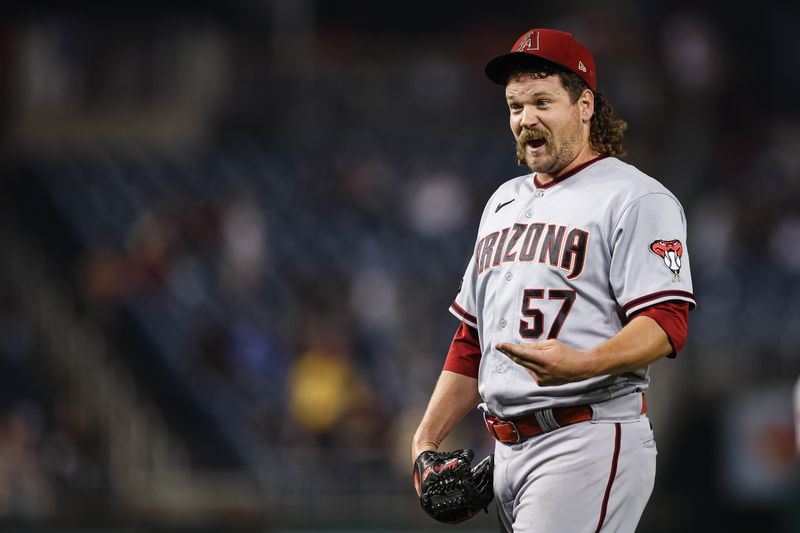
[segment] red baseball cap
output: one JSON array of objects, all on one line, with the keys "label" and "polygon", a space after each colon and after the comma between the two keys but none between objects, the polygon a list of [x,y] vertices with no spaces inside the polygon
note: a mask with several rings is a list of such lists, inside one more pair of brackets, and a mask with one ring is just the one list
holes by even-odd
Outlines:
[{"label": "red baseball cap", "polygon": [[532,29],[521,36],[512,47],[510,52],[494,58],[485,66],[485,73],[493,82],[505,86],[510,72],[518,68],[534,65],[542,60],[555,64],[573,72],[586,82],[592,91],[596,91],[596,68],[594,59],[590,51],[582,44],[575,40],[570,33],[549,29]]}]

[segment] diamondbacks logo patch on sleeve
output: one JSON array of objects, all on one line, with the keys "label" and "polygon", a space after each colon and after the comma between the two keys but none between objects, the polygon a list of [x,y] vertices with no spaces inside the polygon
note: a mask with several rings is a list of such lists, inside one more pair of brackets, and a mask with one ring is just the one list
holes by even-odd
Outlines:
[{"label": "diamondbacks logo patch on sleeve", "polygon": [[662,258],[664,265],[673,273],[673,281],[680,281],[679,275],[681,267],[681,260],[683,253],[683,244],[678,240],[658,240],[651,243],[649,248],[651,252]]}]

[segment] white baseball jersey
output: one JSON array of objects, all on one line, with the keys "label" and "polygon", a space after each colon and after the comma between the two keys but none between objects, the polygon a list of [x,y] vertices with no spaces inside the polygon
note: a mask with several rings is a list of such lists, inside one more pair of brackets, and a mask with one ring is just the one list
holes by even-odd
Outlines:
[{"label": "white baseball jersey", "polygon": [[508,419],[537,409],[600,402],[648,389],[648,369],[625,374],[599,376],[578,382],[541,388],[524,369],[493,348],[499,342],[521,343],[556,338],[579,351],[593,348],[614,336],[634,313],[649,306],[671,300],[683,300],[694,306],[684,212],[676,197],[661,184],[630,165],[612,157],[600,157],[543,186],[533,174],[514,178],[501,185],[486,205],[480,223],[476,245],[451,312],[478,331],[482,353],[479,374],[479,390],[488,413]]}]

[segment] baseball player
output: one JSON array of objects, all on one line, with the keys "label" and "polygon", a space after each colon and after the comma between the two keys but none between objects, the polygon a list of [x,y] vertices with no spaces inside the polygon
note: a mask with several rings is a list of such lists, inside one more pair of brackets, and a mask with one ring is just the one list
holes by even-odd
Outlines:
[{"label": "baseball player", "polygon": [[[489,79],[504,87],[519,162],[533,172],[504,182],[485,205],[472,255],[451,311],[461,322],[454,337],[443,370],[412,443],[415,482],[424,509],[437,518],[453,523],[470,517],[493,496],[480,493],[490,462],[472,470],[458,466],[472,458],[437,451],[441,442],[468,411],[478,405],[496,442],[492,486],[501,524],[506,531],[551,532],[634,531],[653,489],[657,453],[646,404],[649,365],[662,357],[674,357],[685,343],[689,311],[694,307],[684,212],[677,198],[659,182],[615,157],[623,155],[622,137],[627,124],[617,118],[604,96],[598,92],[595,62],[589,50],[566,32],[534,28],[518,38],[510,52],[492,59],[484,70]],[[467,487],[457,497],[447,491],[453,486]],[[465,502],[471,508],[464,512],[452,510]]]}]

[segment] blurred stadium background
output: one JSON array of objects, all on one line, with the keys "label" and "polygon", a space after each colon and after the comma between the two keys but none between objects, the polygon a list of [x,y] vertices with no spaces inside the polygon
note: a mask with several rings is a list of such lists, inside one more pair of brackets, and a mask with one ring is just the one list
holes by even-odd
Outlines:
[{"label": "blurred stadium background", "polygon": [[[356,531],[444,530],[421,513],[410,488],[409,440],[435,382],[456,324],[447,311],[470,252],[483,203],[499,182],[525,172],[516,165],[501,92],[482,75],[483,63],[533,25],[574,31],[596,54],[601,88],[629,123],[627,159],[672,188],[687,209],[698,309],[691,315],[690,340],[678,359],[655,364],[649,402],[660,451],[656,488],[638,531],[800,531],[800,489],[791,393],[800,371],[800,92],[800,10],[794,2],[726,3],[615,0],[611,2],[328,2],[309,0],[154,1],[118,2],[7,2],[0,25],[0,526],[41,531],[319,530]],[[470,416],[448,442],[487,453],[492,445],[477,417]],[[491,513],[458,528],[494,531]]]}]

